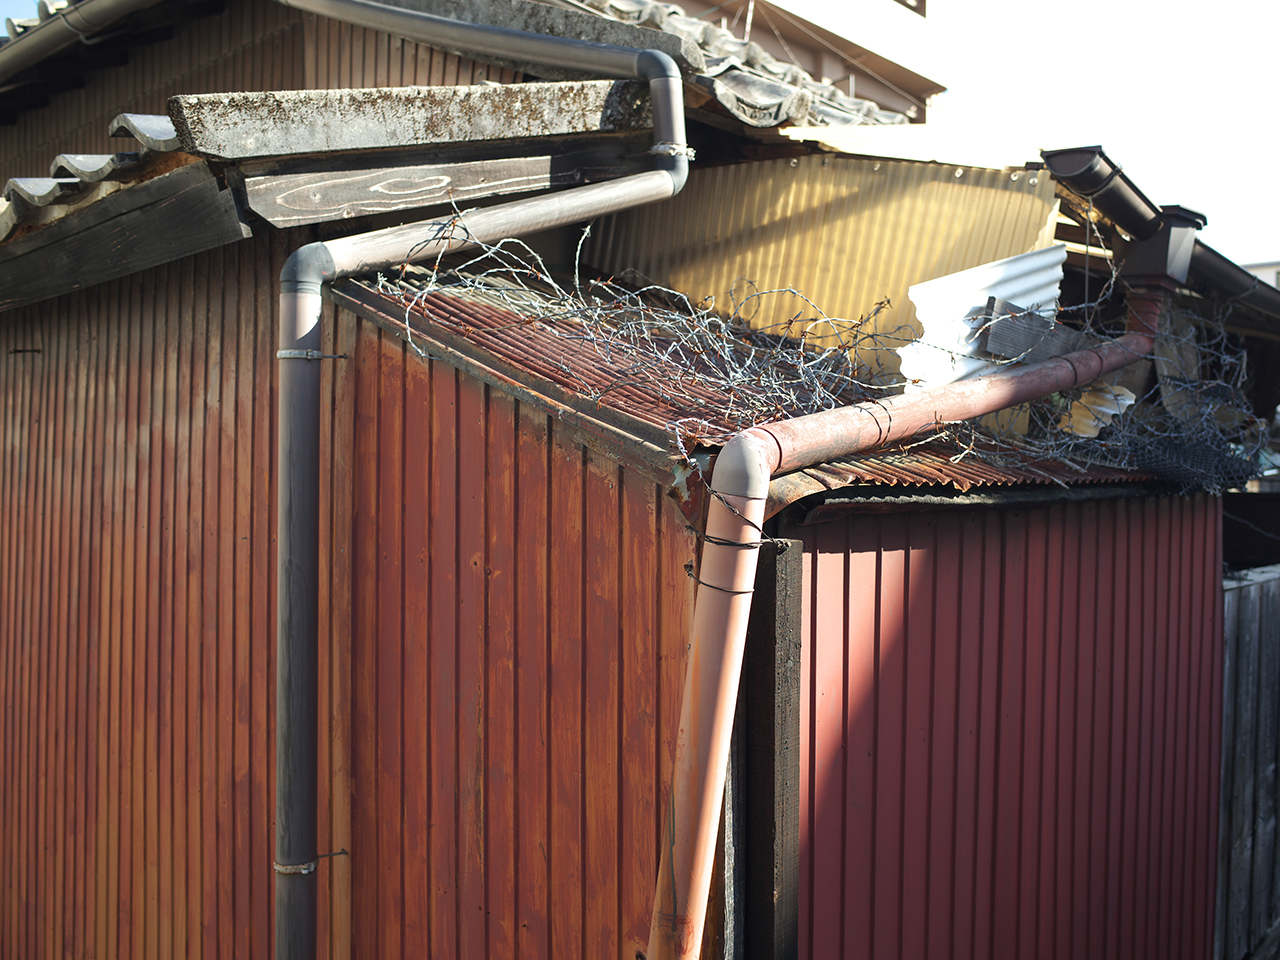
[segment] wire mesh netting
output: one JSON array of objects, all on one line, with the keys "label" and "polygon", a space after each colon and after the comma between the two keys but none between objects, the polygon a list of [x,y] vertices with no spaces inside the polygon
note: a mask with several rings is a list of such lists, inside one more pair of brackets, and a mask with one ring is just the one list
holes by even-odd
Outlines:
[{"label": "wire mesh netting", "polygon": [[[413,316],[488,344],[507,335],[522,340],[526,365],[595,404],[659,413],[679,453],[689,461],[696,445],[716,445],[751,426],[877,399],[902,390],[900,378],[878,374],[877,352],[899,348],[907,332],[866,333],[888,301],[874,304],[859,318],[830,317],[796,289],[756,290],[745,280],[718,301],[691,302],[685,295],[632,274],[598,278],[577,267],[570,276],[555,276],[525,243],[509,239],[465,255],[453,254],[378,279],[377,290],[402,305],[408,339],[413,345]],[[1022,464],[1037,461],[1128,469],[1191,489],[1215,491],[1240,484],[1258,473],[1259,455],[1268,444],[1267,424],[1253,416],[1245,394],[1247,367],[1243,344],[1225,330],[1231,307],[1180,293],[1166,302],[1153,354],[1080,389],[1051,395],[981,420],[941,424],[937,435],[954,442],[958,456]],[[1113,269],[1112,278],[1090,303],[1058,311],[1036,345],[1056,341],[1058,354],[1123,333],[1123,316],[1114,316],[1124,286]],[[998,302],[974,326],[983,347],[1001,325],[1026,320],[1016,306]],[[764,298],[784,298],[789,305],[789,320],[765,330],[750,330],[748,320]],[[1012,355],[979,351],[997,366],[1043,359],[1030,347]],[[451,308],[461,300],[470,305],[464,312]]]}]

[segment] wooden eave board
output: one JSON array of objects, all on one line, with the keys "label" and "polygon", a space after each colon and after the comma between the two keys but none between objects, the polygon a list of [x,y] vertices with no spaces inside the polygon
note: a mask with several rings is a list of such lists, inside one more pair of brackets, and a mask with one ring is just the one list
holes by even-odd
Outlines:
[{"label": "wooden eave board", "polygon": [[598,134],[587,137],[508,141],[498,144],[475,142],[436,148],[417,148],[357,154],[327,155],[245,162],[239,166],[247,208],[278,228],[415,209],[427,206],[597,182],[637,173],[652,168],[646,133],[630,134]]},{"label": "wooden eave board", "polygon": [[250,235],[248,228],[242,223],[231,190],[223,189],[205,164],[195,163],[113,194],[36,232],[0,246],[0,311],[33,303],[232,243]]}]

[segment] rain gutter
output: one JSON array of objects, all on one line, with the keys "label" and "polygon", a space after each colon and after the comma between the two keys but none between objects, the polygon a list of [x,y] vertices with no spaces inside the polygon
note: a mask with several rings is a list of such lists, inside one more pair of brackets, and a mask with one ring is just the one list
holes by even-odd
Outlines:
[{"label": "rain gutter", "polygon": [[[1183,212],[1180,208],[1163,208],[1152,203],[1105,153],[1099,145],[1041,152],[1046,167],[1056,180],[1081,197],[1092,199],[1094,207],[1126,233],[1140,240],[1146,240],[1155,236],[1171,217],[1178,219]],[[1197,239],[1191,251],[1189,279],[1207,284],[1233,299],[1273,319],[1280,319],[1280,292]]]},{"label": "rain gutter", "polygon": [[0,48],[0,83],[34,66],[79,42],[90,44],[97,42],[93,37],[130,15],[156,5],[157,0],[80,0],[12,38]]},{"label": "rain gutter", "polygon": [[1151,354],[1163,292],[1160,288],[1130,293],[1129,332],[1113,341],[1040,363],[1006,370],[872,403],[863,403],[749,429],[733,437],[719,453],[709,482],[712,493],[700,566],[669,804],[667,808],[656,899],[646,960],[696,960],[700,951],[713,868],[737,694],[769,484],[773,476],[868,450],[1080,385]]},{"label": "rain gutter", "polygon": [[279,341],[278,464],[277,725],[275,893],[277,959],[312,960],[316,954],[317,787],[320,405],[321,331],[322,287],[340,278],[433,258],[441,253],[561,226],[674,196],[686,182],[690,153],[685,133],[682,77],[674,61],[662,52],[604,45],[459,22],[362,0],[290,0],[290,5],[328,17],[429,43],[572,68],[605,76],[648,80],[653,107],[655,171],[445,218],[303,246],[290,257],[281,274]]}]

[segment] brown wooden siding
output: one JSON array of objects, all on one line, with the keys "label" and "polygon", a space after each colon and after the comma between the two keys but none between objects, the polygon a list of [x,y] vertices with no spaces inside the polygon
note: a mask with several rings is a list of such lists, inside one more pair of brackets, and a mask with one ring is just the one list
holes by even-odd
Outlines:
[{"label": "brown wooden siding", "polygon": [[805,629],[802,668],[801,957],[1200,957],[1210,952],[1216,863],[1221,674],[1220,502],[1201,497],[1099,502],[1037,509],[877,516],[783,531],[805,541]]},{"label": "brown wooden siding", "polygon": [[[695,550],[682,516],[657,484],[590,449],[561,425],[344,313],[328,322],[329,351],[349,356],[326,367],[322,589],[321,851],[349,850],[321,867],[321,940],[328,957],[613,955],[630,959],[647,941],[659,825],[657,796],[669,780],[670,748],[660,737],[676,723],[692,594],[684,566]],[[0,317],[0,686],[0,957],[268,957],[272,943],[274,711],[274,422],[275,276],[300,235],[274,235]]]},{"label": "brown wooden siding", "polygon": [[50,95],[48,107],[24,112],[13,127],[0,129],[0,178],[48,175],[49,165],[59,153],[115,153],[132,141],[109,139],[108,124],[121,113],[166,114],[169,96],[216,92],[480,83],[485,80],[511,81],[512,73],[373,31],[310,15],[278,3],[259,0],[228,0],[225,11],[215,16],[194,19],[176,26],[171,39],[131,49],[127,65],[91,72],[84,88]]},{"label": "brown wooden siding", "polygon": [[270,944],[272,829],[272,648],[273,607],[271,394],[275,321],[271,283],[287,251],[260,240],[0,317],[4,464],[0,490],[3,513],[0,654],[6,708],[0,722],[4,851],[0,859],[0,953],[7,957],[267,955]]}]

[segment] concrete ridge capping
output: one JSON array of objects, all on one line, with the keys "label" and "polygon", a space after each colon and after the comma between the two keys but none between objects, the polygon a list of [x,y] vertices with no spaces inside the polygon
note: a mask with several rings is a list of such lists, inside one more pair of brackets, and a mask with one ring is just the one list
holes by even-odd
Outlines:
[{"label": "concrete ridge capping", "polygon": [[359,89],[187,95],[171,97],[167,107],[181,150],[203,157],[229,160],[308,153],[377,149],[417,144],[453,143],[602,132],[646,130],[652,127],[651,99],[646,84],[638,81],[587,81]]}]

